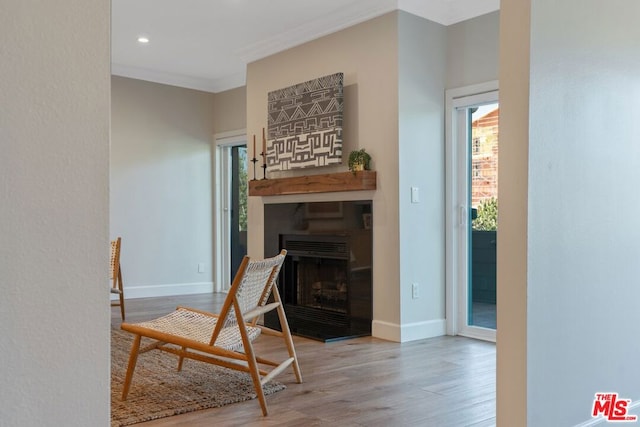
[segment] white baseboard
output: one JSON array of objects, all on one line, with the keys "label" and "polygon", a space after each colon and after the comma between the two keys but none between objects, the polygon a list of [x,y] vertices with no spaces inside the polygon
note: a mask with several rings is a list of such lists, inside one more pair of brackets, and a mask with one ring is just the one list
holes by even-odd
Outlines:
[{"label": "white baseboard", "polygon": [[383,339],[396,342],[406,342],[446,335],[446,323],[445,319],[437,319],[428,321],[411,323],[400,325],[387,322],[373,320],[372,325],[372,336]]},{"label": "white baseboard", "polygon": [[[155,297],[183,295],[206,293],[212,293],[214,288],[213,282],[196,282],[194,283],[170,284],[138,286],[125,286],[124,291],[125,299],[129,299]],[[117,295],[112,294],[111,299],[117,299]]]}]

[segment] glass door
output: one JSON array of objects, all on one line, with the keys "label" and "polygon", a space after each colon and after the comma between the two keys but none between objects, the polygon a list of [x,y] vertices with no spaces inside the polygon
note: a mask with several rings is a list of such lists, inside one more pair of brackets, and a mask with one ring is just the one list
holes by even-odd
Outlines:
[{"label": "glass door", "polygon": [[455,319],[448,323],[448,333],[495,341],[496,317],[496,269],[498,190],[498,159],[499,115],[498,92],[495,90],[451,99],[451,115],[448,160],[451,170],[448,174],[449,203],[452,219],[448,228],[448,255],[451,259],[448,269],[447,293],[454,302],[448,309],[448,315]]},{"label": "glass door", "polygon": [[229,277],[234,277],[235,273],[238,269],[244,256],[247,254],[247,198],[248,194],[247,171],[247,150],[246,145],[238,145],[230,148],[231,175],[230,200],[230,251],[231,255]]},{"label": "glass door", "polygon": [[248,192],[246,135],[242,133],[230,133],[215,138],[216,149],[215,154],[215,228],[216,240],[215,273],[216,281],[215,290],[219,292],[228,290],[243,257],[247,252],[247,202]]},{"label": "glass door", "polygon": [[497,237],[498,187],[498,129],[499,107],[498,102],[467,108],[470,140],[470,188],[468,204],[471,208],[468,222],[471,226],[468,231],[470,253],[468,283],[467,325],[496,330],[496,259]]}]

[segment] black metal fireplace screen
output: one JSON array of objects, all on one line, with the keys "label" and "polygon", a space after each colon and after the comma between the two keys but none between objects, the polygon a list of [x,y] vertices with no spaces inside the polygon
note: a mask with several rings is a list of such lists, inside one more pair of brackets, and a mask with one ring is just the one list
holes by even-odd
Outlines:
[{"label": "black metal fireplace screen", "polygon": [[[372,311],[371,302],[371,265],[360,266],[356,261],[352,248],[354,237],[347,232],[340,235],[281,235],[281,247],[287,249],[288,253],[280,275],[278,285],[292,333],[325,341],[364,335],[370,335]],[[273,318],[265,318],[265,323],[271,327],[277,326],[277,320]]]}]

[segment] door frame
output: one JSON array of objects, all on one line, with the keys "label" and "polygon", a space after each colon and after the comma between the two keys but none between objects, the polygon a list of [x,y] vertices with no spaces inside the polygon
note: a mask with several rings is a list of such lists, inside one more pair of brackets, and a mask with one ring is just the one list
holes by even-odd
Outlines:
[{"label": "door frame", "polygon": [[230,165],[226,158],[229,149],[234,146],[247,144],[246,129],[214,134],[214,148],[213,152],[214,178],[213,186],[214,190],[214,279],[214,292],[225,292],[229,290],[232,279],[232,274],[227,266],[231,265],[231,256],[230,249],[231,243],[230,228],[231,224],[230,215],[231,192]]},{"label": "door frame", "polygon": [[495,330],[484,328],[467,326],[468,310],[461,309],[460,301],[468,297],[468,259],[469,249],[467,232],[468,212],[468,200],[462,200],[459,195],[469,190],[468,161],[470,154],[465,140],[464,145],[460,144],[459,136],[463,124],[458,119],[457,109],[463,106],[489,102],[498,98],[498,80],[452,89],[445,90],[445,168],[446,180],[445,189],[446,193],[445,200],[446,213],[445,264],[446,286],[445,296],[446,334],[451,335],[461,335],[495,342]]}]

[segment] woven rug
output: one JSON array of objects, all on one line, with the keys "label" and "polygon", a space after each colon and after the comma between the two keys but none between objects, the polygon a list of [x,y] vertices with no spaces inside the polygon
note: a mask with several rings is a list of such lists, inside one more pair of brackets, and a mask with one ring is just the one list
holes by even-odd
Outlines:
[{"label": "woven rug", "polygon": [[[152,351],[139,355],[131,387],[126,402],[120,399],[133,335],[118,329],[111,328],[111,426],[126,426],[142,422],[204,409],[218,407],[256,398],[252,381],[248,374],[230,370],[197,361],[185,360],[182,371],[177,373],[177,356],[157,351]],[[265,396],[286,388],[283,384],[272,381],[263,387]],[[259,405],[256,401],[256,412],[260,413]],[[141,343],[145,346],[145,338]]]}]

